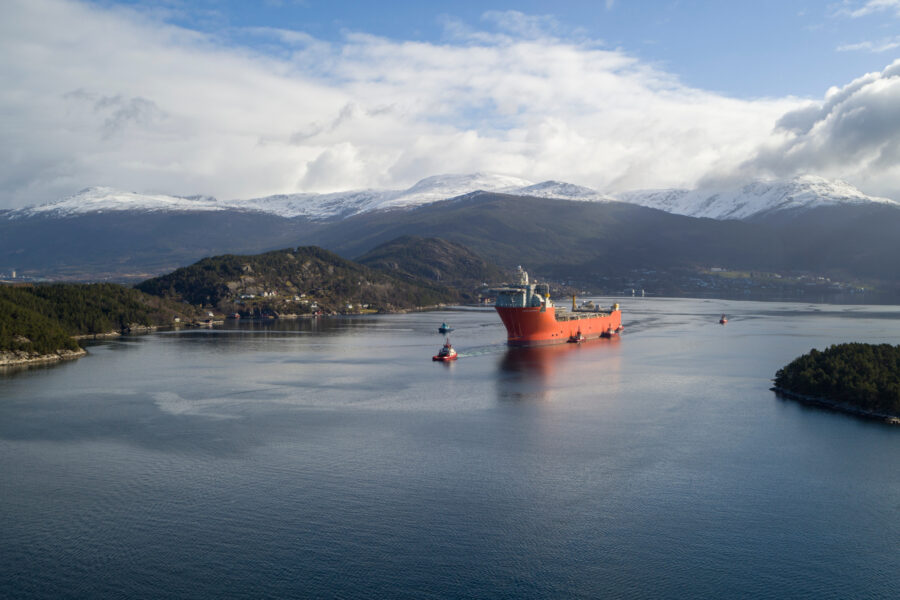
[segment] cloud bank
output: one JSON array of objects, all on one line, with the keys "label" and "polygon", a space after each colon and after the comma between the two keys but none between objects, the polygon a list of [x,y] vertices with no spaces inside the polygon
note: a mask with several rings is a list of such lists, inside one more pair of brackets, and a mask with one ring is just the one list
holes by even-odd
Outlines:
[{"label": "cloud bank", "polygon": [[[0,208],[46,202],[94,184],[150,193],[210,194],[227,199],[303,191],[333,191],[371,187],[401,188],[435,173],[489,171],[538,180],[554,178],[609,191],[652,187],[691,186],[707,175],[743,172],[790,174],[793,169],[832,173],[887,190],[900,190],[900,177],[890,160],[896,148],[895,66],[830,93],[820,105],[793,99],[740,100],[686,86],[665,72],[595,40],[564,38],[551,18],[491,11],[477,27],[448,20],[442,43],[398,41],[351,31],[340,43],[327,43],[304,32],[262,27],[213,36],[173,26],[145,14],[65,0],[7,0],[0,9],[0,133]],[[259,42],[250,49],[232,41],[249,35]],[[842,170],[841,157],[853,159],[853,170]],[[779,150],[789,157],[780,164]]]},{"label": "cloud bank", "polygon": [[900,187],[900,59],[880,72],[866,74],[843,87],[830,89],[822,102],[812,103],[787,113],[777,122],[776,127],[782,138],[773,137],[741,170],[758,176],[782,177],[802,173],[812,173],[831,178],[843,178],[849,180],[869,193],[898,199]]}]

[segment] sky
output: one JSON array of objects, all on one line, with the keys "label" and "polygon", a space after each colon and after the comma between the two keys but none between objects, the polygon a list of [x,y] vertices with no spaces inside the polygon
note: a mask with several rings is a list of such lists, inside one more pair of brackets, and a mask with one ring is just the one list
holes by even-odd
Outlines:
[{"label": "sky", "polygon": [[246,198],[282,193],[408,187],[424,177],[445,173],[493,172],[538,181],[555,179],[610,192],[650,188],[712,186],[729,182],[813,175],[846,180],[867,193],[900,199],[900,0],[663,1],[613,0],[539,2],[397,1],[388,3],[305,0],[119,0],[2,0],[0,10],[0,209],[44,203],[99,185],[137,192]]}]

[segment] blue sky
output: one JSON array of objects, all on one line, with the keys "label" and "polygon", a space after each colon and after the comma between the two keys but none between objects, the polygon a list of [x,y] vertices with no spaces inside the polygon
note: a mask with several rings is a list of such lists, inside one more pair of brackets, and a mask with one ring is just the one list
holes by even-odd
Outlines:
[{"label": "blue sky", "polygon": [[[618,48],[678,76],[687,85],[744,98],[793,95],[819,98],[831,85],[850,80],[866,72],[880,70],[900,55],[900,19],[893,18],[900,9],[897,3],[883,2],[882,7],[854,17],[852,13],[866,7],[867,1],[853,2],[810,0],[757,0],[749,3],[732,0],[672,0],[560,1],[430,2],[398,0],[387,3],[340,0],[274,0],[261,2],[208,0],[185,3],[170,2],[167,20],[190,28],[230,36],[234,43],[260,47],[233,30],[249,27],[275,27],[302,31],[324,40],[339,43],[347,32],[364,32],[393,39],[445,42],[447,22],[455,20],[475,26],[491,26],[484,16],[487,11],[516,11],[553,20],[560,36],[601,41],[607,48]],[[123,4],[159,11],[160,2],[127,1]],[[899,45],[888,50],[872,51],[881,45],[892,42]]]},{"label": "blue sky", "polygon": [[812,175],[847,180],[867,193],[900,198],[900,0],[776,1],[520,2],[374,2],[266,0],[251,2],[215,0],[7,0],[0,4],[0,134],[0,208],[50,201],[96,184],[146,193],[209,194],[229,199],[293,192],[406,187],[427,176],[444,173],[493,172],[538,181],[554,178],[610,192],[644,188],[709,186],[727,181]]}]

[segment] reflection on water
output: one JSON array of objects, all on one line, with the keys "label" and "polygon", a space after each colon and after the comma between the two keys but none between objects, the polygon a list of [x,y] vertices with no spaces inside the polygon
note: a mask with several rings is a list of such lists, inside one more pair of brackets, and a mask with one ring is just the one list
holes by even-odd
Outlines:
[{"label": "reflection on water", "polygon": [[512,347],[508,348],[500,364],[500,369],[506,372],[517,373],[530,377],[537,377],[545,380],[553,376],[554,372],[571,357],[579,353],[597,358],[601,348],[608,355],[619,346],[621,339],[618,335],[611,338],[602,338],[591,340],[576,344],[572,343],[526,347]]},{"label": "reflection on water", "polygon": [[598,385],[608,386],[616,384],[619,378],[621,336],[588,340],[578,344],[570,343],[540,346],[507,348],[499,361],[498,394],[499,399],[526,399],[549,400],[553,389],[569,387],[574,384],[588,388]]}]

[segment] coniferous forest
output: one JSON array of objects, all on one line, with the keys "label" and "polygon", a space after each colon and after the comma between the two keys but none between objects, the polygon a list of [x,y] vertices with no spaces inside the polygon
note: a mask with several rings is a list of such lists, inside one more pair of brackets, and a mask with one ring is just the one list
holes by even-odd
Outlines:
[{"label": "coniferous forest", "polygon": [[900,415],[900,345],[852,343],[846,343],[831,346],[822,352],[815,349],[796,359],[776,373],[775,387],[794,393],[817,397],[854,406],[865,411]]},{"label": "coniferous forest", "polygon": [[126,330],[135,326],[147,327],[169,323],[175,314],[193,315],[197,310],[184,304],[150,296],[134,289],[115,284],[47,284],[28,287],[0,286],[0,351],[18,351],[40,354],[52,353],[61,350],[77,350],[79,346],[72,336],[101,334]]}]

